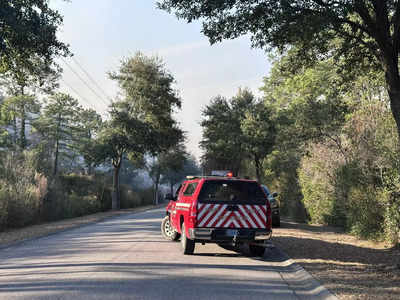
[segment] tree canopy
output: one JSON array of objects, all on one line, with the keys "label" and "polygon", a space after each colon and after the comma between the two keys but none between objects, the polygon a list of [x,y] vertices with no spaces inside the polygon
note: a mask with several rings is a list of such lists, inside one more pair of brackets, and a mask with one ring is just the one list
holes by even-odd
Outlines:
[{"label": "tree canopy", "polygon": [[345,62],[344,66],[351,69],[355,72],[361,65],[370,68],[376,68],[385,73],[386,84],[391,104],[391,108],[400,136],[400,77],[398,63],[400,48],[400,1],[388,0],[357,0],[353,1],[343,0],[334,1],[326,0],[291,1],[281,0],[222,0],[218,1],[210,0],[195,1],[191,0],[166,0],[158,2],[159,7],[170,12],[175,12],[177,16],[191,22],[198,19],[203,21],[203,31],[212,44],[225,39],[231,39],[246,34],[250,34],[254,46],[270,49],[277,49],[283,52],[296,46],[297,59],[293,62],[310,63],[332,56]]},{"label": "tree canopy", "polygon": [[183,137],[183,133],[173,117],[172,113],[182,105],[178,94],[173,88],[174,78],[166,69],[161,59],[154,57],[148,57],[139,52],[132,57],[123,60],[118,71],[109,73],[110,78],[118,82],[123,97],[111,105],[110,120],[99,134],[99,142],[104,158],[111,158],[114,169],[114,185],[113,208],[119,207],[119,172],[124,156],[130,156],[136,159],[148,153],[155,155],[167,150],[172,146],[177,144]]},{"label": "tree canopy", "polygon": [[62,16],[56,11],[50,8],[48,0],[14,0],[12,1],[0,1],[0,70],[9,69],[15,66],[17,60],[24,63],[28,67],[33,67],[34,65],[30,59],[34,56],[50,61],[56,56],[69,54],[68,46],[57,39],[57,31],[63,20]]}]

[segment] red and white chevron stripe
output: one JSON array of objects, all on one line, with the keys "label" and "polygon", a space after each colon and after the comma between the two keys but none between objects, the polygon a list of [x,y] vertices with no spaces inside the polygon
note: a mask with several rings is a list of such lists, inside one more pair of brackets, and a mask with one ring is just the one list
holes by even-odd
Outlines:
[{"label": "red and white chevron stripe", "polygon": [[225,204],[215,204],[197,203],[197,227],[226,228],[254,228],[262,229],[266,228],[266,205],[251,205],[237,204],[238,210],[234,211],[229,211],[227,208],[231,205]]}]

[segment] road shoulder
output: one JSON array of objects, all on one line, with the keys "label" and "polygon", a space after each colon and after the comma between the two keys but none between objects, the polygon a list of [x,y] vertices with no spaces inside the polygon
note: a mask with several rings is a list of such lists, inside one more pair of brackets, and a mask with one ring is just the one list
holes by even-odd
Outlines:
[{"label": "road shoulder", "polygon": [[327,226],[320,226],[303,224],[290,221],[284,221],[281,228],[275,228],[272,240],[273,244],[289,256],[293,262],[301,266],[325,287],[340,299],[400,299],[400,249],[386,249],[382,243],[360,240],[350,235],[344,233],[338,228]]}]

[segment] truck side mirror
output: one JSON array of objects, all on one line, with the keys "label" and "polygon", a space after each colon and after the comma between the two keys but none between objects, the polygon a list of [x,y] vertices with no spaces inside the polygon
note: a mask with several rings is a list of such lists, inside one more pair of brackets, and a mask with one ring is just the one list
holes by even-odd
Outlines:
[{"label": "truck side mirror", "polygon": [[272,195],[274,198],[278,196],[278,193],[276,192],[275,191]]}]

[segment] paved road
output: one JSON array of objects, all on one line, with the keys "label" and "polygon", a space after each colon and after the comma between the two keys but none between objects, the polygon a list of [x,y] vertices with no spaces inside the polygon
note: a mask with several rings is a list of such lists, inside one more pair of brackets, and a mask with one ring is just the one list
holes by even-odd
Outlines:
[{"label": "paved road", "polygon": [[159,227],[163,209],[158,209],[130,215],[126,215],[30,241],[0,250],[0,299],[230,299],[308,299],[312,296],[321,299],[327,297],[326,291],[314,281],[301,269],[294,265],[275,249],[268,249],[263,259],[250,258],[240,254],[223,249],[216,245],[196,245],[194,256],[185,256],[180,253],[180,243],[162,240]]}]

